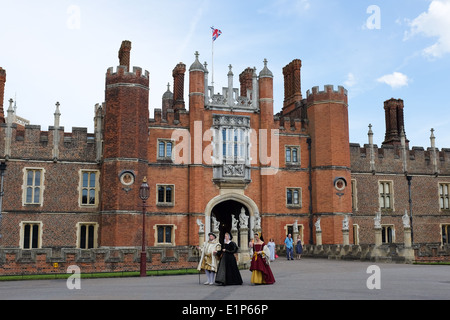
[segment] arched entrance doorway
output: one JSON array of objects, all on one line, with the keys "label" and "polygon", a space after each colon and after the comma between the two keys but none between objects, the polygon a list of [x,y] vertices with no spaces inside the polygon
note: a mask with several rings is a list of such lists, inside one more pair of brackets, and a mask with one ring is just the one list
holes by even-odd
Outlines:
[{"label": "arched entrance doorway", "polygon": [[[226,200],[219,203],[212,208],[211,213],[210,219],[211,231],[219,230],[219,242],[223,245],[224,235],[226,232],[237,235],[236,239],[232,240],[240,246],[241,237],[240,232],[241,224],[244,223],[249,227],[250,220],[250,216],[248,208],[240,202],[233,200]],[[242,212],[244,212],[246,217],[243,222],[242,221]],[[250,241],[250,233],[248,233],[248,237],[247,241]],[[234,220],[235,227],[233,231],[233,222]]]},{"label": "arched entrance doorway", "polygon": [[[221,217],[220,221],[224,221],[225,225],[221,228],[228,228],[229,225],[231,225],[231,213],[227,216],[225,212],[227,212],[229,207],[228,208],[227,204],[231,204],[230,208],[234,208],[233,210],[239,209],[237,212],[238,216],[240,214],[240,210],[244,207],[246,215],[248,215],[248,229],[249,237],[253,239],[253,234],[252,234],[254,219],[252,218],[260,214],[257,206],[255,202],[250,198],[242,194],[238,193],[230,192],[215,197],[209,201],[205,208],[205,239],[207,242],[208,233],[212,231],[214,227],[212,224],[212,216],[213,210],[217,205],[216,210]],[[218,206],[221,203],[226,203],[221,206]],[[240,221],[237,226],[240,227]],[[237,243],[237,239],[235,239]],[[226,231],[222,232],[225,233]]]}]

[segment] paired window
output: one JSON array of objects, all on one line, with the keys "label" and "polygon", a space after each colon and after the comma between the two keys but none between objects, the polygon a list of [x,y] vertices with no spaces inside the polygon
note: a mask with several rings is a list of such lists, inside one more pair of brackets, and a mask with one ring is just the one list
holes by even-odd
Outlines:
[{"label": "paired window", "polygon": [[43,186],[44,170],[39,168],[25,168],[25,185],[24,204],[31,205],[38,204],[42,205],[43,201]]},{"label": "paired window", "polygon": [[286,164],[295,165],[300,165],[300,147],[298,146],[286,146],[285,149],[285,160]]},{"label": "paired window", "polygon": [[98,177],[98,171],[81,171],[81,206],[90,206],[97,205],[98,201],[98,187],[97,189],[98,181],[97,183]]},{"label": "paired window", "polygon": [[386,244],[395,242],[395,233],[394,226],[392,225],[382,225],[382,243]]},{"label": "paired window", "polygon": [[158,139],[158,157],[157,155],[158,160],[170,160],[172,159],[173,141],[169,140],[162,139]]},{"label": "paired window", "polygon": [[36,249],[41,248],[41,241],[42,223],[40,222],[22,222],[21,225],[21,245],[22,249]]},{"label": "paired window", "polygon": [[450,209],[449,202],[449,194],[450,184],[446,183],[440,183],[439,186],[439,201],[440,209],[443,210],[448,210]]},{"label": "paired window", "polygon": [[97,246],[96,241],[97,243],[97,235],[98,225],[95,223],[79,223],[78,226],[78,248],[83,249],[89,249],[96,248]]},{"label": "paired window", "polygon": [[379,184],[379,201],[380,209],[393,209],[393,198],[392,185],[392,181],[380,181]]},{"label": "paired window", "polygon": [[164,205],[169,206],[175,205],[174,204],[174,185],[157,185],[157,205],[164,206]]},{"label": "paired window", "polygon": [[289,207],[301,207],[301,188],[287,188],[286,191],[286,205]]},{"label": "paired window", "polygon": [[157,244],[172,244],[173,242],[173,229],[174,231],[173,225],[158,225],[157,228]]}]

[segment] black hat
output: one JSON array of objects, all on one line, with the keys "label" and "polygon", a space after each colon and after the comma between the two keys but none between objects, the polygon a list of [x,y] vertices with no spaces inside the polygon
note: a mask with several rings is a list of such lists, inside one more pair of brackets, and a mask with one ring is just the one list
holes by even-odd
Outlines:
[{"label": "black hat", "polygon": [[216,238],[217,238],[216,234],[215,234],[212,232],[211,231],[208,235],[208,236],[213,235],[215,239]]}]

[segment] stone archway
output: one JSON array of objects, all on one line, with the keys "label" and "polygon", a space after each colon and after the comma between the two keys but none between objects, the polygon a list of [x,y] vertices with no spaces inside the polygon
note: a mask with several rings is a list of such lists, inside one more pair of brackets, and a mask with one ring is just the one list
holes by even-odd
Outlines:
[{"label": "stone archway", "polygon": [[[205,240],[207,240],[208,233],[212,231],[211,220],[211,214],[216,206],[227,201],[231,201],[236,202],[242,205],[246,210],[246,212],[249,216],[249,222],[248,226],[250,237],[253,238],[253,232],[250,232],[253,229],[254,217],[259,214],[258,208],[255,202],[250,198],[244,195],[235,193],[228,193],[221,195],[217,196],[210,200],[205,209]],[[229,219],[231,220],[231,216]],[[227,226],[224,227],[228,228]]]},{"label": "stone archway", "polygon": [[[232,217],[238,220],[238,232],[236,233],[237,239],[232,240],[239,244],[240,250],[238,256],[238,264],[248,267],[250,259],[248,248],[248,242],[253,236],[253,229],[255,226],[255,217],[259,217],[259,212],[258,208],[253,200],[243,194],[231,193],[224,194],[214,197],[207,205],[205,209],[205,242],[207,239],[208,233],[212,231],[214,227],[211,225],[212,215],[217,215],[222,225],[218,227],[222,237],[224,233],[231,229]],[[241,228],[241,219],[240,214],[243,207],[247,218],[243,223],[244,227]]]}]

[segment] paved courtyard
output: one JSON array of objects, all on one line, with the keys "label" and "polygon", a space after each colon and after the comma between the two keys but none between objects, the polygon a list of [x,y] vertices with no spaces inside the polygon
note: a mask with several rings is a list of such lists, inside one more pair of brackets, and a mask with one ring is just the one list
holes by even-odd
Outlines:
[{"label": "paved courtyard", "polygon": [[[245,284],[241,286],[204,286],[205,275],[201,274],[200,285],[198,275],[163,276],[140,278],[80,279],[81,289],[68,290],[67,280],[52,280],[0,282],[0,299],[49,300],[53,299],[66,300],[113,300],[117,299],[126,300],[252,300],[264,301],[273,300],[328,299],[346,300],[351,299],[364,300],[385,299],[389,300],[404,299],[408,300],[437,299],[450,299],[450,266],[434,266],[356,262],[316,259],[306,259],[291,261],[281,258],[271,264],[276,281],[275,285],[265,286],[255,286],[250,283],[251,272],[247,270],[240,270]],[[367,269],[373,265],[379,266],[379,272],[374,272]],[[370,286],[379,285],[379,289],[368,289],[368,281]]]}]

